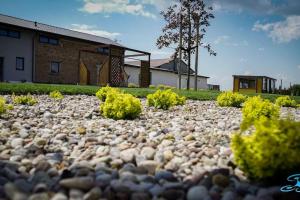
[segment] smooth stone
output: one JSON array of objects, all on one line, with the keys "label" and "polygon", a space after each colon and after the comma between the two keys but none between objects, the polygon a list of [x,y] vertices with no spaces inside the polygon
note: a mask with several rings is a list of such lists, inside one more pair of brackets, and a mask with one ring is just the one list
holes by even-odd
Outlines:
[{"label": "smooth stone", "polygon": [[146,169],[148,173],[153,174],[154,174],[156,170],[159,165],[159,163],[155,161],[148,160],[140,162],[139,167],[142,167]]},{"label": "smooth stone", "polygon": [[20,137],[23,138],[23,139],[28,137],[29,135],[28,130],[24,129],[21,129],[19,132]]},{"label": "smooth stone", "polygon": [[164,190],[165,189],[161,186],[157,184],[153,186],[149,191],[152,195],[152,196],[156,197],[160,195]]},{"label": "smooth stone", "polygon": [[83,199],[86,200],[97,200],[101,197],[102,193],[102,190],[100,188],[96,187],[92,188],[89,192],[84,195]]},{"label": "smooth stone", "polygon": [[217,174],[213,176],[212,179],[213,184],[217,185],[224,188],[228,186],[230,182],[228,177],[223,175],[224,174]]},{"label": "smooth stone", "polygon": [[4,187],[4,191],[7,197],[12,200],[27,200],[28,198],[25,194],[19,191],[16,186],[12,183],[6,183]]},{"label": "smooth stone", "polygon": [[209,200],[210,198],[209,194],[208,193],[208,189],[207,191],[206,187],[202,186],[195,186],[191,188],[188,191],[187,196],[187,200]]},{"label": "smooth stone", "polygon": [[50,199],[53,200],[68,200],[68,198],[65,194],[61,193],[57,193]]},{"label": "smooth stone", "polygon": [[153,160],[154,158],[155,153],[156,151],[151,147],[145,147],[141,150],[141,154],[144,158],[145,156],[145,159],[149,160]]},{"label": "smooth stone", "polygon": [[172,172],[166,171],[156,171],[155,175],[155,179],[158,181],[160,181],[162,179],[172,182],[178,181],[177,180],[177,179],[173,174]]},{"label": "smooth stone", "polygon": [[160,196],[164,198],[169,200],[178,199],[184,199],[185,194],[183,190],[173,189],[170,189],[163,191]]},{"label": "smooth stone", "polygon": [[232,200],[237,198],[237,197],[236,193],[235,193],[231,191],[228,191],[224,193],[223,194],[222,200]]},{"label": "smooth stone", "polygon": [[32,194],[29,198],[29,200],[49,200],[50,199],[47,193],[38,193],[36,194]]},{"label": "smooth stone", "polygon": [[131,195],[131,199],[129,200],[150,200],[151,199],[149,195],[149,194],[141,192],[137,192],[135,193],[134,193]]},{"label": "smooth stone", "polygon": [[21,138],[16,138],[12,139],[11,143],[11,147],[15,148],[18,147],[23,146],[23,141],[25,141]]},{"label": "smooth stone", "polygon": [[84,195],[84,194],[81,190],[75,189],[70,189],[69,194],[70,200],[82,200]]},{"label": "smooth stone", "polygon": [[74,177],[76,178],[72,178],[62,179],[59,183],[60,185],[67,188],[71,188],[78,189],[87,190],[92,188],[94,184],[94,182],[93,178],[89,177]]},{"label": "smooth stone", "polygon": [[137,150],[135,149],[127,149],[123,151],[121,151],[120,156],[120,157],[123,161],[128,163],[133,161],[135,157],[136,153],[137,155]]}]

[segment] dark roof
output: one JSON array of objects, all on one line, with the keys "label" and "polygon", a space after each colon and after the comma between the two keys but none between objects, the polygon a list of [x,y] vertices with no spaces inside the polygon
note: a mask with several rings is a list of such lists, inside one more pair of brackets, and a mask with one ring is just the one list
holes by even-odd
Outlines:
[{"label": "dark roof", "polygon": [[18,18],[0,14],[0,23],[7,24],[19,27],[46,32],[60,35],[75,38],[84,40],[98,43],[123,47],[122,45],[110,39],[85,33],[80,32],[58,27],[53,26],[31,21]]},{"label": "dark roof", "polygon": [[[164,71],[166,72],[178,74],[177,71],[170,70],[161,68],[154,67],[150,67],[151,70]],[[140,65],[134,65],[130,64],[127,62],[126,61],[125,66],[128,67],[140,68]],[[199,75],[197,76],[199,77],[206,78],[210,78],[210,77]],[[182,73],[182,75],[187,75],[186,73]],[[194,76],[194,74],[191,74],[191,76]]]},{"label": "dark roof", "polygon": [[262,76],[248,75],[233,75],[233,77],[248,78],[266,78],[274,80],[278,80],[277,79],[270,77],[266,76]]},{"label": "dark roof", "polygon": [[[150,67],[153,68],[157,68],[164,64],[168,63],[173,60],[171,58],[167,58],[165,59],[151,59],[150,62]],[[126,61],[126,64],[136,66],[140,66],[140,62],[142,61],[139,60],[136,60],[132,61]]]}]

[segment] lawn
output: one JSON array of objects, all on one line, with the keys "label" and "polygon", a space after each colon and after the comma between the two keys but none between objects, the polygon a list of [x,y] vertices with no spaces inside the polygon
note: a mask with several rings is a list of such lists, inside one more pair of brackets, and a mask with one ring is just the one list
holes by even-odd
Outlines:
[{"label": "lawn", "polygon": [[[74,95],[78,94],[93,95],[96,93],[99,88],[98,86],[89,86],[69,85],[47,84],[43,84],[21,83],[0,83],[0,94],[4,95],[5,94],[10,94],[14,93],[18,95],[23,94],[31,93],[32,94],[50,94],[48,93],[54,90],[57,90],[67,95]],[[198,91],[176,90],[178,94],[185,96],[189,99],[198,100],[215,100],[220,93],[221,92],[216,91],[202,90]],[[149,94],[154,92],[156,89],[142,88],[120,88],[127,93],[129,93],[137,97],[145,97]],[[281,95],[267,94],[261,94],[262,97],[273,101]],[[294,98],[300,104],[300,96]],[[248,94],[246,95],[253,96],[258,94]]]}]

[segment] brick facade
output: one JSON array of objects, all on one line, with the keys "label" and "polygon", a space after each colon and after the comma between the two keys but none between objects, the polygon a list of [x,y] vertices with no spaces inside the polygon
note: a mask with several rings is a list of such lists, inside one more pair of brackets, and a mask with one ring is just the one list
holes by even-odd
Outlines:
[{"label": "brick facade", "polygon": [[[46,83],[74,84],[79,83],[79,64],[81,59],[89,71],[90,77],[88,83],[92,85],[98,85],[109,80],[104,77],[109,75],[102,76],[106,80],[98,80],[101,78],[97,76],[97,66],[100,66],[104,64],[108,65],[109,56],[101,54],[96,52],[97,48],[102,46],[99,45],[70,38],[47,35],[59,39],[59,44],[55,45],[40,43],[39,38],[38,34],[35,39],[35,61],[34,80],[35,82]],[[60,66],[59,73],[51,73],[50,69],[51,67],[51,62],[59,62]]]}]

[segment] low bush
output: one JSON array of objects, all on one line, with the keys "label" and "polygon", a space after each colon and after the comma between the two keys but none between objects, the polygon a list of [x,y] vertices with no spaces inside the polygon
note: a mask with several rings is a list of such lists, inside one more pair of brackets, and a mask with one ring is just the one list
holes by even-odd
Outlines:
[{"label": "low bush", "polygon": [[249,97],[248,99],[244,104],[242,111],[243,120],[241,125],[241,129],[244,130],[248,128],[252,125],[253,125],[255,121],[259,121],[262,117],[265,117],[269,119],[278,118],[280,113],[280,108],[276,105],[269,101],[270,100],[263,99],[259,96]]},{"label": "low bush", "polygon": [[171,107],[177,105],[184,105],[186,100],[186,98],[184,97],[182,97],[177,94],[170,89],[166,90],[158,90],[154,93],[147,96],[147,102],[149,106],[152,106],[156,108],[167,110]]},{"label": "low bush", "polygon": [[13,103],[16,104],[27,105],[31,106],[36,104],[38,102],[34,97],[29,94],[26,95],[16,96],[13,93],[12,100],[13,98]]},{"label": "low bush", "polygon": [[277,105],[281,107],[297,107],[297,102],[289,96],[281,96],[283,97],[278,97],[275,102],[276,104]]},{"label": "low bush", "polygon": [[249,135],[243,135],[242,133],[234,134],[232,138],[231,147],[233,152],[235,164],[251,179],[267,179],[274,178],[291,173],[291,174],[300,168],[300,161],[299,157],[300,153],[300,139],[299,135],[300,129],[300,122],[296,122],[289,119],[282,120],[276,119],[269,119],[263,116],[259,121],[255,121],[254,126],[255,128],[253,133]]},{"label": "low bush", "polygon": [[176,88],[168,85],[160,84],[158,86],[157,84],[157,89],[163,90],[174,89]]},{"label": "low bush", "polygon": [[96,94],[96,96],[100,101],[105,102],[106,98],[108,93],[112,92],[117,93],[121,93],[121,91],[119,89],[110,87],[108,86],[104,87],[103,87],[98,90]]},{"label": "low bush", "polygon": [[217,102],[219,106],[224,107],[241,107],[242,103],[244,103],[246,101],[247,97],[241,94],[237,93],[230,92],[228,91],[229,92],[224,92],[220,94],[217,98]]},{"label": "low bush", "polygon": [[55,90],[55,91],[50,92],[49,96],[54,99],[59,100],[63,99],[64,97],[59,91]]},{"label": "low bush", "polygon": [[130,88],[139,88],[139,86],[137,84],[133,83],[129,83],[128,86]]},{"label": "low bush", "polygon": [[156,89],[156,86],[154,85],[149,85],[149,88],[152,89]]},{"label": "low bush", "polygon": [[140,100],[129,94],[126,94],[120,93],[115,90],[110,90],[107,94],[105,102],[100,106],[100,110],[103,115],[108,118],[111,118],[116,120],[123,119],[134,119],[138,117],[142,111],[142,108]]},{"label": "low bush", "polygon": [[9,110],[12,110],[13,109],[13,105],[9,104],[6,104],[6,99],[4,97],[0,97],[0,115],[6,113],[8,109]]}]

